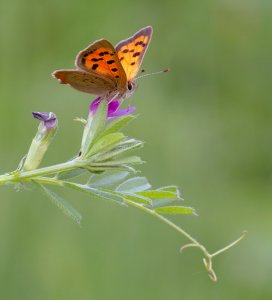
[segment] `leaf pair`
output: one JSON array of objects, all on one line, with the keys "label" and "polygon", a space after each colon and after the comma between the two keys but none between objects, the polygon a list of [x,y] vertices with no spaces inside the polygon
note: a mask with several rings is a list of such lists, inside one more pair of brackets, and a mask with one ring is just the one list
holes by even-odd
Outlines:
[{"label": "leaf pair", "polygon": [[[62,185],[77,191],[89,194],[92,197],[97,197],[112,201],[117,204],[135,206],[144,206],[149,210],[161,214],[195,214],[194,209],[176,204],[171,206],[172,203],[177,203],[181,201],[179,189],[175,186],[168,186],[153,190],[150,184],[145,177],[134,177],[126,179],[130,172],[114,170],[102,173],[102,174],[92,174],[86,184],[75,183],[75,182],[65,180],[61,180]],[[58,195],[40,183],[39,185],[56,206],[62,210],[65,214],[73,219],[76,223],[80,223],[81,219],[80,213]],[[70,175],[78,175],[81,173],[77,171],[73,174],[70,171]]]}]

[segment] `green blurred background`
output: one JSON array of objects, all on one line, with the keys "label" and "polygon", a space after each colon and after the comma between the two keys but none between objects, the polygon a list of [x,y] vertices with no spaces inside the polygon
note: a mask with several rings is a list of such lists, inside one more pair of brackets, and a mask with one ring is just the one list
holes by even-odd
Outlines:
[{"label": "green blurred background", "polygon": [[239,236],[244,229],[248,230],[248,235],[240,244],[215,259],[214,264],[219,280],[216,285],[210,281],[203,267],[201,253],[195,249],[186,250],[181,256],[177,249],[187,241],[167,226],[136,210],[115,206],[110,203],[68,191],[60,191],[83,215],[82,227],[75,225],[37,191],[24,191],[17,193],[9,187],[1,187],[0,218],[0,299],[138,299],[272,299],[271,176],[271,110],[272,1],[266,0],[184,0],[92,1],[88,0],[68,1],[53,0],[43,1],[0,0],[0,94],[1,100],[0,121],[1,154],[0,159],[1,173],[13,170],[27,150],[38,124],[31,116],[31,111],[53,111],[58,115],[60,128],[58,134],[47,155],[43,166],[67,160],[78,151],[81,137],[81,126],[72,120],[79,116],[86,117],[89,101],[94,98],[57,83],[50,75],[53,70],[61,68],[72,68],[76,53],[95,40],[104,37],[115,43],[131,35],[143,26],[152,25],[154,29],[153,39],[143,64],[148,73],[170,67],[170,73],[143,79],[131,102],[138,107],[139,118],[125,129],[128,135],[146,141],[141,157],[148,163],[140,168],[155,187],[172,184],[180,185],[186,205],[195,207],[200,217],[180,217],[174,219],[213,252]]}]

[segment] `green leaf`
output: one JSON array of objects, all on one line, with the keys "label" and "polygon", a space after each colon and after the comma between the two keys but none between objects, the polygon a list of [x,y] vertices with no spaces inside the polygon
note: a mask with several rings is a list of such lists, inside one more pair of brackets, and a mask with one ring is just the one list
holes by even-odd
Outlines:
[{"label": "green leaf", "polygon": [[156,199],[176,199],[177,197],[176,193],[170,192],[171,191],[157,190],[147,190],[149,191],[145,191],[137,192],[138,195],[143,195],[141,196],[147,197],[153,200]]},{"label": "green leaf", "polygon": [[176,198],[169,198],[171,199],[167,198],[169,199],[156,199],[152,200],[152,207],[155,208],[164,206],[168,206],[173,205],[173,203],[181,201],[182,200],[178,198],[174,199]]},{"label": "green leaf", "polygon": [[87,157],[89,157],[100,152],[108,151],[109,150],[120,142],[125,138],[125,135],[121,133],[113,133],[106,135],[101,138],[94,143],[87,155]]},{"label": "green leaf", "polygon": [[122,193],[121,195],[125,198],[123,199],[127,199],[134,202],[150,205],[151,204],[151,200],[148,198],[138,195],[134,194]]},{"label": "green leaf", "polygon": [[154,209],[157,213],[166,214],[195,214],[195,213],[194,209],[190,207],[178,206],[166,206],[162,207],[159,207]]},{"label": "green leaf", "polygon": [[176,186],[164,186],[166,187],[162,187],[156,190],[165,191],[166,191],[170,192],[175,193],[177,198],[183,200],[180,196],[180,191],[178,187]]},{"label": "green leaf", "polygon": [[99,172],[99,173],[107,171],[127,171],[131,173],[136,173],[136,170],[132,167],[128,165],[120,165],[116,166],[90,166],[84,167],[91,172],[95,173]]},{"label": "green leaf", "polygon": [[70,171],[61,172],[57,174],[57,178],[61,180],[64,180],[78,177],[79,176],[88,171],[85,169],[79,168],[75,168],[77,169],[68,170]]},{"label": "green leaf", "polygon": [[122,197],[119,195],[109,190],[92,188],[87,185],[85,185],[69,182],[64,182],[64,186],[66,186],[75,190],[89,194],[101,197],[102,198],[113,201],[115,203],[122,204],[120,205],[125,205]]},{"label": "green leaf", "polygon": [[89,115],[86,126],[85,127],[82,140],[82,145],[81,150],[83,158],[89,151],[94,141],[100,134],[104,129],[106,125],[108,106],[107,102],[105,99],[101,101],[97,110],[93,117],[93,118]]},{"label": "green leaf", "polygon": [[[125,181],[118,186],[115,190],[115,191],[119,192],[134,193],[144,191],[150,188],[151,188],[151,186],[145,177],[134,177]],[[148,199],[148,198],[149,197],[142,196]],[[150,204],[150,201],[149,202]]]},{"label": "green leaf", "polygon": [[142,141],[134,139],[130,138],[132,139],[127,139],[121,142],[118,146],[118,147],[123,148],[127,149],[125,148],[129,147],[134,146],[140,147],[140,146],[142,147],[144,143]]},{"label": "green leaf", "polygon": [[127,152],[134,149],[142,147],[143,143],[140,141],[138,141],[134,140],[134,141],[129,143],[123,142],[119,143],[116,147],[105,153],[99,154],[94,158],[96,162],[98,162],[115,158],[118,156],[122,155]]},{"label": "green leaf", "polygon": [[104,135],[117,132],[123,128],[125,126],[132,120],[136,117],[132,115],[128,115],[126,116],[120,117],[113,120],[108,123],[105,130],[102,134]]},{"label": "green leaf", "polygon": [[103,187],[112,185],[125,179],[129,174],[129,172],[125,171],[107,171],[101,174],[95,174],[90,177],[88,182],[87,185],[94,188],[97,187]]},{"label": "green leaf", "polygon": [[80,224],[82,218],[80,213],[67,202],[62,198],[58,195],[41,184],[36,182],[37,185],[43,190],[45,194],[52,202],[54,204],[60,209],[61,209],[64,214],[73,219],[76,223]]},{"label": "green leaf", "polygon": [[113,160],[102,162],[94,162],[90,163],[90,167],[107,167],[112,166],[117,167],[121,165],[139,164],[143,163],[143,162],[140,157],[136,156],[129,156],[131,157],[127,157],[117,160]]}]

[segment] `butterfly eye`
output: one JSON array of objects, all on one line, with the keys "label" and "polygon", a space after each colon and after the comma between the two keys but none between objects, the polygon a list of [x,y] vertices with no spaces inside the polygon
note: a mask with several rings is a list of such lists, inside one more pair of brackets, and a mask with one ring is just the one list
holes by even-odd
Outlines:
[{"label": "butterfly eye", "polygon": [[128,82],[128,90],[132,90],[133,86],[131,82]]}]

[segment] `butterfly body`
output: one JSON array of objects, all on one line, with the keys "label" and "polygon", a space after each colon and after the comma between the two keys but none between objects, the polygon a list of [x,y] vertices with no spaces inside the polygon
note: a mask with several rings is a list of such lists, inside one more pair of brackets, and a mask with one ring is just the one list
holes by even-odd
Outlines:
[{"label": "butterfly body", "polygon": [[138,31],[131,37],[118,43],[115,47],[107,40],[103,39],[96,41],[78,53],[75,62],[76,69],[72,70],[58,70],[51,74],[61,82],[59,83],[67,84],[76,89],[83,92],[105,97],[110,100],[127,98],[132,94],[136,87],[135,79],[152,36],[152,27],[148,26]]}]

